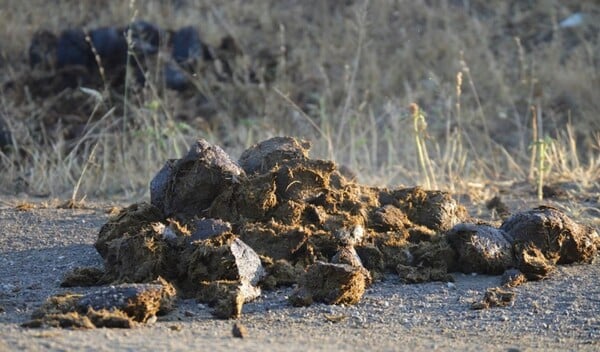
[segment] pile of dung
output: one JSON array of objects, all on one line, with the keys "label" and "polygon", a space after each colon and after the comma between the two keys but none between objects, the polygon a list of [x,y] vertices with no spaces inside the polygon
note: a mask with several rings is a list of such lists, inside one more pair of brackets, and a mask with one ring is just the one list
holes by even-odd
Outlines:
[{"label": "pile of dung", "polygon": [[181,297],[193,297],[214,307],[214,315],[220,318],[240,317],[243,304],[260,296],[260,290],[293,285],[298,286],[289,299],[292,305],[308,305],[315,301],[330,304],[354,304],[360,301],[367,287],[386,273],[397,273],[405,282],[452,281],[450,273],[456,271],[501,274],[508,269],[515,269],[528,280],[542,279],[558,264],[591,261],[597,251],[598,235],[592,228],[577,224],[554,208],[544,207],[512,215],[498,228],[469,219],[466,210],[447,193],[413,188],[391,189],[362,185],[346,177],[334,162],[309,158],[310,143],[289,137],[276,137],[252,146],[236,162],[221,148],[199,139],[183,158],[168,161],[151,181],[151,202],[131,205],[112,218],[101,229],[95,246],[105,261],[102,282],[150,282],[160,276],[173,283]]}]

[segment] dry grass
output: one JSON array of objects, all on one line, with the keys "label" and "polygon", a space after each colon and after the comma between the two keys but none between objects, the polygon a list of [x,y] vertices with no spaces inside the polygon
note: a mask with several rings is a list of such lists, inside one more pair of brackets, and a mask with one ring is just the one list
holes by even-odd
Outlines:
[{"label": "dry grass", "polygon": [[[74,146],[52,136],[52,132],[37,127],[50,112],[67,121],[52,103],[0,94],[0,115],[14,131],[14,147],[23,150],[27,157],[0,153],[0,191],[40,193],[77,197],[144,196],[150,179],[166,159],[180,156],[192,139],[201,137],[220,144],[235,157],[250,144],[275,135],[291,135],[313,140],[313,156],[333,159],[358,171],[360,181],[378,185],[419,184],[425,182],[419,162],[409,105],[416,102],[426,115],[426,143],[433,182],[443,189],[462,191],[472,182],[530,179],[532,134],[531,105],[543,107],[544,134],[554,138],[547,151],[546,180],[574,180],[588,186],[600,183],[600,99],[596,98],[600,87],[600,41],[599,37],[600,7],[596,1],[508,1],[490,4],[485,0],[461,1],[369,1],[273,0],[251,1],[143,1],[131,2],[27,1],[7,0],[0,12],[0,40],[1,44],[0,75],[2,82],[18,79],[27,71],[26,56],[28,42],[36,28],[46,28],[56,32],[71,26],[93,27],[125,24],[135,16],[171,29],[191,24],[198,25],[205,41],[216,46],[223,35],[230,34],[239,42],[247,60],[242,65],[256,65],[261,52],[268,49],[278,60],[276,80],[271,84],[221,83],[208,76],[194,78],[197,91],[210,98],[219,112],[216,117],[201,119],[188,99],[162,89],[158,78],[144,89],[121,96],[80,92],[75,104],[86,105],[89,121]],[[560,28],[557,23],[578,10],[589,16],[584,25],[571,29]],[[125,120],[132,122],[120,134],[113,131]],[[180,120],[182,113],[192,117]]]}]

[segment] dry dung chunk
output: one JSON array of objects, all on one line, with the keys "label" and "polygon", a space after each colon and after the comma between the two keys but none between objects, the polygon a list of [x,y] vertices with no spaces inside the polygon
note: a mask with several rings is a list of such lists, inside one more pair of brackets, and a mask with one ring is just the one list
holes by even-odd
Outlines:
[{"label": "dry dung chunk", "polygon": [[111,310],[103,309],[96,311],[90,308],[86,314],[85,317],[89,318],[93,325],[98,328],[133,328],[139,324],[124,312],[120,310]]},{"label": "dry dung chunk", "polygon": [[452,246],[458,253],[458,267],[462,272],[469,273],[474,272],[488,274],[498,275],[505,271],[509,267],[514,266],[514,260],[512,243],[509,237],[501,230],[485,225],[465,223],[457,225],[447,233],[447,239]]},{"label": "dry dung chunk", "polygon": [[60,294],[49,297],[40,307],[32,313],[32,319],[38,319],[42,318],[47,315],[58,314],[65,314],[69,312],[76,311],[76,307],[77,303],[83,295],[81,294],[67,293],[63,293],[65,294]]},{"label": "dry dung chunk", "polygon": [[268,223],[249,223],[245,225],[239,230],[240,238],[252,248],[260,255],[268,256],[276,260],[279,259],[293,260],[301,253],[299,253],[305,246],[310,234],[306,229],[282,225],[274,222]]},{"label": "dry dung chunk", "polygon": [[485,309],[493,307],[503,307],[508,306],[512,304],[514,300],[516,295],[514,292],[503,289],[499,287],[495,287],[487,289],[482,300],[478,302],[474,302],[471,307],[471,308],[476,310]]},{"label": "dry dung chunk", "polygon": [[404,212],[395,206],[388,204],[376,210],[371,217],[371,222],[370,226],[377,231],[385,232],[386,231],[396,231],[404,229],[408,227],[412,226],[412,224]]},{"label": "dry dung chunk", "polygon": [[299,279],[304,273],[304,269],[299,265],[293,265],[285,259],[274,260],[271,258],[262,256],[261,260],[266,270],[267,274],[263,279],[260,286],[266,289],[274,289],[281,286],[289,286],[298,283]]},{"label": "dry dung chunk", "polygon": [[246,327],[240,323],[239,322],[235,322],[233,325],[232,330],[232,336],[238,338],[244,338],[248,337],[248,331]]},{"label": "dry dung chunk", "polygon": [[357,267],[363,267],[362,262],[355,249],[353,246],[342,246],[338,251],[332,258],[331,261],[333,263],[342,264],[346,264]]},{"label": "dry dung chunk", "polygon": [[258,283],[264,274],[260,259],[254,250],[242,241],[236,236],[230,233],[225,234],[194,243],[195,248],[190,255],[189,262],[185,263],[188,269],[188,280],[194,282],[220,280],[240,280],[249,282],[254,285]]},{"label": "dry dung chunk", "polygon": [[331,263],[317,262],[309,267],[301,279],[298,289],[290,296],[290,301],[293,306],[301,306],[309,304],[313,302],[322,302],[328,304],[354,304],[358,303],[364,294],[367,279],[364,269],[344,264],[335,264]]},{"label": "dry dung chunk", "polygon": [[165,312],[167,308],[170,308],[175,297],[175,292],[172,286],[163,280],[153,284],[125,284],[114,286],[107,286],[84,295],[67,293],[50,297],[43,305],[32,314],[32,320],[23,326],[30,327],[52,326],[56,327],[83,328],[105,327],[130,328],[139,323],[146,323],[160,312]]},{"label": "dry dung chunk", "polygon": [[339,241],[342,246],[354,246],[362,242],[364,237],[365,233],[364,227],[361,225],[357,225],[350,228],[338,228],[334,230],[334,237]]},{"label": "dry dung chunk", "polygon": [[308,159],[294,163],[283,165],[276,170],[276,193],[279,200],[289,200],[304,201],[313,200],[311,203],[319,202],[320,198],[325,190],[329,189],[330,183],[330,176],[336,169],[335,163],[329,161]]},{"label": "dry dung chunk", "polygon": [[227,222],[220,219],[205,218],[198,220],[194,223],[194,228],[189,239],[191,241],[203,240],[208,238],[217,236],[232,231],[232,227],[230,223]]},{"label": "dry dung chunk", "polygon": [[411,265],[418,267],[426,266],[435,269],[439,269],[448,272],[456,271],[457,265],[457,254],[444,236],[437,236],[434,240],[427,242],[422,242],[410,245],[410,253],[412,258]]},{"label": "dry dung chunk", "polygon": [[402,281],[409,284],[421,283],[434,281],[449,282],[453,282],[454,278],[447,271],[445,267],[420,267],[408,266],[400,264],[396,268],[396,272]]},{"label": "dry dung chunk", "polygon": [[198,288],[196,297],[198,301],[209,304],[213,309],[212,314],[216,317],[222,319],[235,319],[241,316],[243,304],[246,302],[245,296],[247,296],[248,292],[244,293],[243,291],[249,289],[248,285],[245,286],[238,281],[224,280],[216,280],[214,281],[205,281],[198,283]]},{"label": "dry dung chunk", "polygon": [[500,196],[494,196],[493,198],[486,202],[486,208],[490,210],[494,210],[501,218],[506,218],[506,217],[510,216],[510,210],[507,205],[503,202]]},{"label": "dry dung chunk", "polygon": [[310,146],[309,141],[300,140],[290,137],[275,137],[254,145],[243,152],[239,160],[240,165],[248,175],[258,173],[260,174],[265,173],[276,167],[291,161],[307,159]]},{"label": "dry dung chunk", "polygon": [[169,192],[168,188],[170,179],[174,172],[174,168],[177,163],[180,159],[168,159],[165,163],[161,169],[157,173],[151,181],[150,186],[151,204],[155,206],[159,209],[163,210],[165,209],[167,192]]},{"label": "dry dung chunk", "polygon": [[87,316],[74,312],[67,312],[69,313],[49,314],[42,317],[33,319],[22,324],[21,326],[27,328],[33,328],[52,327],[59,328],[82,329],[93,329],[96,327]]},{"label": "dry dung chunk", "polygon": [[271,218],[266,215],[278,205],[275,192],[276,188],[274,175],[270,174],[265,174],[248,178],[243,180],[238,184],[221,193],[214,201],[208,212],[209,216],[228,220],[233,222],[256,221],[265,220]]},{"label": "dry dung chunk", "polygon": [[355,249],[363,264],[365,268],[371,271],[379,272],[383,272],[385,268],[384,256],[382,252],[375,246],[367,243],[368,244],[359,245],[355,247]]},{"label": "dry dung chunk", "polygon": [[86,312],[91,308],[97,312],[103,310],[119,310],[125,313],[135,321],[145,323],[150,318],[155,316],[161,308],[161,302],[174,300],[174,296],[165,292],[165,286],[158,284],[124,284],[120,285],[104,287],[101,289],[82,296],[76,303],[76,310],[80,312]]},{"label": "dry dung chunk", "polygon": [[155,223],[147,223],[136,232],[138,233],[128,232],[124,235],[109,242],[107,251],[104,256],[107,276],[112,280],[126,282],[147,282],[155,279],[159,276],[172,280],[178,278],[179,249],[171,243],[171,236],[177,236],[166,230],[172,227],[160,226]]},{"label": "dry dung chunk", "polygon": [[169,161],[151,182],[151,197],[154,205],[158,207],[168,216],[173,216],[180,220],[186,220],[196,216],[202,217],[204,211],[209,208],[214,199],[221,193],[243,178],[245,173],[221,148],[201,139],[192,146],[184,158],[173,161]]},{"label": "dry dung chunk", "polygon": [[76,268],[72,271],[66,274],[61,283],[61,287],[91,286],[96,286],[106,284],[106,279],[104,270],[100,268],[90,267],[79,267],[81,268]]},{"label": "dry dung chunk", "polygon": [[23,324],[22,327],[34,328],[49,327],[55,327],[75,329],[111,328],[133,328],[139,324],[121,310],[104,310],[96,311],[90,308],[86,314],[74,311],[65,313],[55,313],[45,315],[39,318],[33,319]]},{"label": "dry dung chunk", "polygon": [[[410,244],[407,240],[408,236],[408,232],[404,231],[405,232],[397,232],[377,233],[369,241],[373,241],[376,247],[383,256],[383,263],[385,268],[389,270],[394,270],[400,264],[407,265],[411,265],[413,257],[410,251]],[[370,252],[373,254],[377,254],[372,251]]]},{"label": "dry dung chunk", "polygon": [[266,273],[256,252],[232,233],[227,233],[219,236],[194,243],[195,248],[183,266],[187,274],[184,285],[191,293],[198,289],[198,283],[202,282],[223,281],[230,281],[238,283],[243,301],[249,301],[259,296],[261,291],[256,287]]},{"label": "dry dung chunk", "polygon": [[160,210],[154,206],[143,202],[138,204],[134,204],[120,211],[118,215],[110,218],[107,223],[102,226],[99,233],[98,238],[95,243],[95,247],[101,256],[106,259],[109,243],[113,240],[129,235],[134,235],[140,232],[142,228],[147,227],[150,223],[164,220],[164,216]]},{"label": "dry dung chunk", "polygon": [[363,271],[366,281],[366,285],[369,286],[374,282],[370,273],[363,265],[361,260],[353,246],[346,245],[346,246],[341,247],[331,260],[331,263],[338,264],[346,264],[360,269]]},{"label": "dry dung chunk", "polygon": [[501,285],[504,287],[515,287],[519,286],[527,281],[527,279],[523,273],[517,269],[507,269],[503,274],[501,280]]},{"label": "dry dung chunk", "polygon": [[435,231],[446,231],[467,218],[467,213],[465,208],[460,205],[453,199],[449,193],[440,191],[426,191],[419,187],[411,188],[391,190],[382,189],[379,196],[382,207],[383,206],[390,204],[395,206],[405,213],[410,221],[417,224],[425,226]]},{"label": "dry dung chunk", "polygon": [[524,274],[527,279],[533,281],[542,279],[556,269],[555,260],[549,259],[541,252],[541,250],[532,243],[528,242],[523,243],[519,242],[514,244],[514,251],[518,269]]},{"label": "dry dung chunk", "polygon": [[426,227],[421,225],[414,225],[406,230],[409,234],[408,241],[414,243],[425,241],[432,241],[438,236],[437,232]]},{"label": "dry dung chunk", "polygon": [[588,226],[577,224],[566,215],[557,209],[552,207],[543,206],[531,210],[515,214],[506,220],[500,228],[510,235],[516,243],[529,243],[538,248],[546,258],[556,264],[567,264],[575,262],[591,262],[597,252],[596,243],[599,234],[592,228]]}]

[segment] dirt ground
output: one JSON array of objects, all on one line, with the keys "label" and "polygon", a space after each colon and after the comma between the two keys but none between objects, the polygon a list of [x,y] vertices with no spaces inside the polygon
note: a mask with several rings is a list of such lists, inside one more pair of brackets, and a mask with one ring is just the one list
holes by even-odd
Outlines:
[{"label": "dirt ground", "polygon": [[545,350],[599,350],[600,344],[600,264],[560,266],[547,280],[527,283],[514,289],[517,296],[512,307],[470,310],[471,303],[481,298],[486,289],[499,285],[500,277],[454,273],[455,282],[408,285],[391,276],[369,288],[360,303],[355,306],[332,306],[317,304],[303,308],[292,307],[286,302],[291,289],[264,292],[260,298],[244,306],[240,322],[248,329],[248,336],[242,340],[232,337],[233,320],[214,320],[206,306],[191,300],[180,301],[175,311],[159,318],[156,323],[133,329],[102,329],[86,330],[50,329],[27,329],[20,327],[49,295],[67,291],[85,292],[86,288],[66,289],[59,287],[63,275],[73,268],[83,266],[101,266],[103,262],[93,246],[100,227],[108,218],[106,211],[112,205],[107,203],[87,203],[88,209],[58,209],[52,206],[45,208],[36,203],[37,208],[25,211],[14,209],[19,200],[4,198],[0,204],[0,350],[172,350],[207,349],[216,351],[236,349],[253,351],[274,350],[489,350],[516,351]]}]

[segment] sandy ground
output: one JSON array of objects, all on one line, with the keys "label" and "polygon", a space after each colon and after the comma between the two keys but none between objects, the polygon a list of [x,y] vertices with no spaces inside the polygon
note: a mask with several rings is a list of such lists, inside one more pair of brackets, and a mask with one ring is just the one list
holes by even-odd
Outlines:
[{"label": "sandy ground", "polygon": [[403,284],[393,277],[372,286],[357,306],[329,306],[317,304],[307,308],[292,308],[285,302],[290,289],[264,293],[260,299],[244,306],[243,317],[239,320],[249,331],[246,339],[233,338],[231,332],[233,321],[213,320],[207,307],[191,300],[181,301],[175,311],[158,319],[154,324],[130,330],[108,329],[85,330],[37,329],[20,328],[20,324],[28,320],[32,311],[50,295],[67,291],[59,285],[64,274],[72,268],[82,266],[103,265],[93,246],[98,230],[107,218],[107,204],[92,204],[90,209],[75,210],[50,208],[19,211],[14,208],[13,202],[0,202],[0,351],[35,350],[210,350],[215,351],[236,349],[251,351],[280,350],[290,351],[325,350],[487,350],[514,351],[547,350],[600,350],[600,270],[600,264],[562,266],[546,281],[528,283],[513,290],[518,294],[513,306],[479,311],[470,309],[470,304],[481,297],[486,288],[499,285],[500,278],[491,276],[455,274],[456,283]]}]

